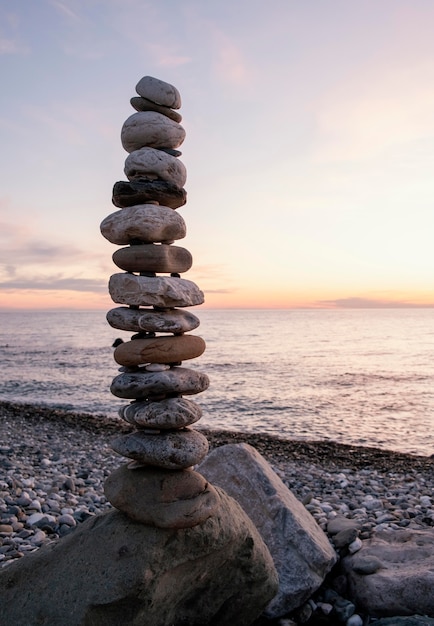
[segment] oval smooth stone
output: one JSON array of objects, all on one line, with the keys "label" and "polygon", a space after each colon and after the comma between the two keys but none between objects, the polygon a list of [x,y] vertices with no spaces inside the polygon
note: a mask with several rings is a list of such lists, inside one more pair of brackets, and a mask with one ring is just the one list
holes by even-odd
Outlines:
[{"label": "oval smooth stone", "polygon": [[121,130],[121,142],[124,149],[129,153],[146,146],[156,148],[165,148],[176,149],[183,143],[186,134],[184,129],[180,124],[161,114],[155,111],[141,111],[133,114],[125,121]]},{"label": "oval smooth stone", "polygon": [[209,446],[207,438],[197,431],[190,429],[182,429],[159,434],[149,434],[139,431],[118,437],[110,442],[111,448],[119,454],[143,464],[168,469],[185,469],[196,465],[206,456]]},{"label": "oval smooth stone", "polygon": [[143,400],[154,396],[174,394],[185,395],[192,395],[200,393],[206,390],[209,385],[209,379],[207,375],[199,371],[181,367],[173,367],[168,370],[157,372],[142,371],[125,373],[120,374],[113,379],[110,389],[112,394],[118,397],[128,399],[139,399]]},{"label": "oval smooth stone", "polygon": [[150,204],[143,204],[128,207],[107,216],[102,222],[100,227],[102,235],[110,242],[119,245],[126,245],[137,241],[146,243],[170,241],[184,238],[186,234],[186,224],[181,215],[169,207]]},{"label": "oval smooth stone", "polygon": [[127,177],[130,181],[137,178],[155,177],[171,183],[181,188],[185,185],[187,177],[187,171],[183,163],[177,158],[163,151],[148,147],[144,147],[129,154],[125,161],[124,171]]},{"label": "oval smooth stone", "polygon": [[176,109],[181,108],[181,97],[179,92],[176,87],[160,79],[150,76],[145,76],[136,84],[136,92],[141,96],[161,105]]},{"label": "oval smooth stone", "polygon": [[172,364],[199,357],[205,350],[206,345],[204,340],[199,336],[183,334],[179,336],[161,336],[136,339],[120,344],[114,351],[114,359],[120,365],[132,367],[147,363]]},{"label": "oval smooth stone", "polygon": [[130,98],[130,103],[136,111],[155,111],[160,113],[179,123],[182,121],[182,115],[169,107],[165,106],[159,105],[146,98],[139,96]]},{"label": "oval smooth stone", "polygon": [[202,416],[202,409],[197,403],[182,397],[177,397],[173,398],[169,398],[156,402],[151,401],[139,402],[134,402],[119,409],[119,416],[127,422],[134,425],[139,428],[171,429],[182,428],[198,421]]},{"label": "oval smooth stone", "polygon": [[166,311],[156,311],[152,309],[132,309],[128,307],[117,307],[107,312],[106,318],[110,326],[117,329],[136,332],[144,331],[149,332],[168,332],[177,334],[187,332],[196,328],[200,325],[200,319],[188,311],[180,309],[173,309]]},{"label": "oval smooth stone", "polygon": [[119,249],[112,256],[114,263],[120,268],[129,272],[142,272],[146,271],[160,273],[182,273],[188,271],[192,265],[192,258],[191,254],[187,249],[178,246],[163,244],[159,245],[151,244],[141,244]]},{"label": "oval smooth stone", "polygon": [[152,180],[147,180],[142,179],[136,179],[131,182],[121,181],[115,183],[113,188],[112,201],[115,206],[121,208],[143,204],[154,201],[158,202],[158,204],[167,206],[173,209],[183,206],[186,202],[187,194],[185,189],[177,186],[172,183],[158,179]]},{"label": "oval smooth stone", "polygon": [[220,501],[219,495],[214,488],[198,473],[190,469],[180,470],[159,469],[154,467],[141,467],[133,470],[129,469],[127,465],[123,465],[109,475],[104,484],[104,492],[107,499],[113,506],[127,515],[130,519],[149,526],[155,526],[161,528],[190,528],[205,521],[217,511]]},{"label": "oval smooth stone", "polygon": [[185,307],[199,305],[204,302],[204,295],[194,282],[185,279],[172,277],[153,277],[141,276],[128,273],[111,275],[109,282],[109,292],[113,302],[135,306],[156,306],[163,308]]}]

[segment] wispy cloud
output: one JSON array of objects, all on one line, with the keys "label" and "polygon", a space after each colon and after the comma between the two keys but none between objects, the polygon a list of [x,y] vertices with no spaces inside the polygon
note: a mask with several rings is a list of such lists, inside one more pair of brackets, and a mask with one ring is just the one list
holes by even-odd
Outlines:
[{"label": "wispy cloud", "polygon": [[179,54],[175,46],[171,45],[155,43],[147,43],[146,45],[156,65],[163,67],[171,67],[175,68],[190,63],[192,60],[190,56]]},{"label": "wispy cloud", "polygon": [[213,28],[213,38],[215,45],[215,60],[214,65],[217,76],[223,82],[231,85],[242,86],[244,87],[252,82],[253,78],[253,73],[252,68],[248,63],[242,50],[238,44],[221,31]]},{"label": "wispy cloud", "polygon": [[71,8],[66,2],[61,2],[58,0],[50,0],[50,3],[56,10],[69,19],[76,21],[80,21],[81,19],[79,15],[73,10]]},{"label": "wispy cloud", "polygon": [[53,275],[49,276],[20,279],[13,279],[6,281],[0,282],[0,289],[7,291],[37,290],[54,291],[74,291],[100,293],[107,293],[107,282],[99,279],[95,279],[71,277],[65,277],[58,275]]},{"label": "wispy cloud", "polygon": [[13,39],[4,38],[0,36],[0,55],[7,55],[22,54],[27,53],[29,49],[28,46],[24,45]]}]

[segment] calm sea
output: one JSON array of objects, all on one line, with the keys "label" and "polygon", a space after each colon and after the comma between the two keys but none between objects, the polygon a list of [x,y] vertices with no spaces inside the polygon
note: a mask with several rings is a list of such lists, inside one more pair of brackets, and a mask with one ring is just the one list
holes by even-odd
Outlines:
[{"label": "calm sea", "polygon": [[[202,310],[198,308],[193,311],[201,318],[201,326],[194,332],[206,339],[207,347],[203,357],[183,364],[206,372],[212,381],[209,390],[193,398],[205,409],[201,425],[212,428],[270,433],[289,438],[333,441],[429,455],[434,454],[434,309],[354,310]],[[128,338],[131,334],[113,329],[106,323],[104,312],[0,312],[0,400],[47,405],[68,410],[117,416],[118,407],[125,403],[109,393],[110,380],[118,373],[111,346],[116,337]]]}]

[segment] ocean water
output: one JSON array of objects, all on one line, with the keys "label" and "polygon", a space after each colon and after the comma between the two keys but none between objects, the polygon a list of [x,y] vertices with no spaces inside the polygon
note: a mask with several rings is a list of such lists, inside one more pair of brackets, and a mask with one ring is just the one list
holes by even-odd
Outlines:
[{"label": "ocean water", "polygon": [[[434,309],[330,310],[209,310],[197,308],[192,311],[201,318],[201,326],[193,332],[202,336],[208,345],[204,355],[182,365],[206,372],[212,383],[207,391],[192,398],[202,406],[205,415],[199,424],[211,428],[268,433],[288,438],[308,440],[329,440],[360,446],[374,446],[391,450],[427,455],[434,454]],[[116,337],[127,339],[132,335],[112,328],[105,321],[105,312],[0,312],[0,400],[46,405],[68,410],[117,416],[117,409],[126,402],[111,395],[109,389],[112,378],[118,374],[111,345]]]}]

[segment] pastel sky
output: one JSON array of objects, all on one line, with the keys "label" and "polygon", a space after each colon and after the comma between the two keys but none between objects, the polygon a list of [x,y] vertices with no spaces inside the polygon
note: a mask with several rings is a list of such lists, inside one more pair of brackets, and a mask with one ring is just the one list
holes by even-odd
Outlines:
[{"label": "pastel sky", "polygon": [[110,258],[116,248],[100,235],[99,223],[117,209],[110,203],[113,183],[125,179],[123,169],[126,156],[119,139],[122,122],[134,112],[128,103],[141,76],[152,75],[175,85],[181,93],[183,122],[187,135],[180,156],[188,171],[188,204],[179,210],[187,223],[188,237],[177,243],[191,250],[194,266],[184,277],[194,281],[205,293],[207,307],[323,307],[434,306],[434,2],[430,0],[209,0],[20,0],[0,3],[0,308],[112,308],[107,289],[108,276],[118,270]]}]

